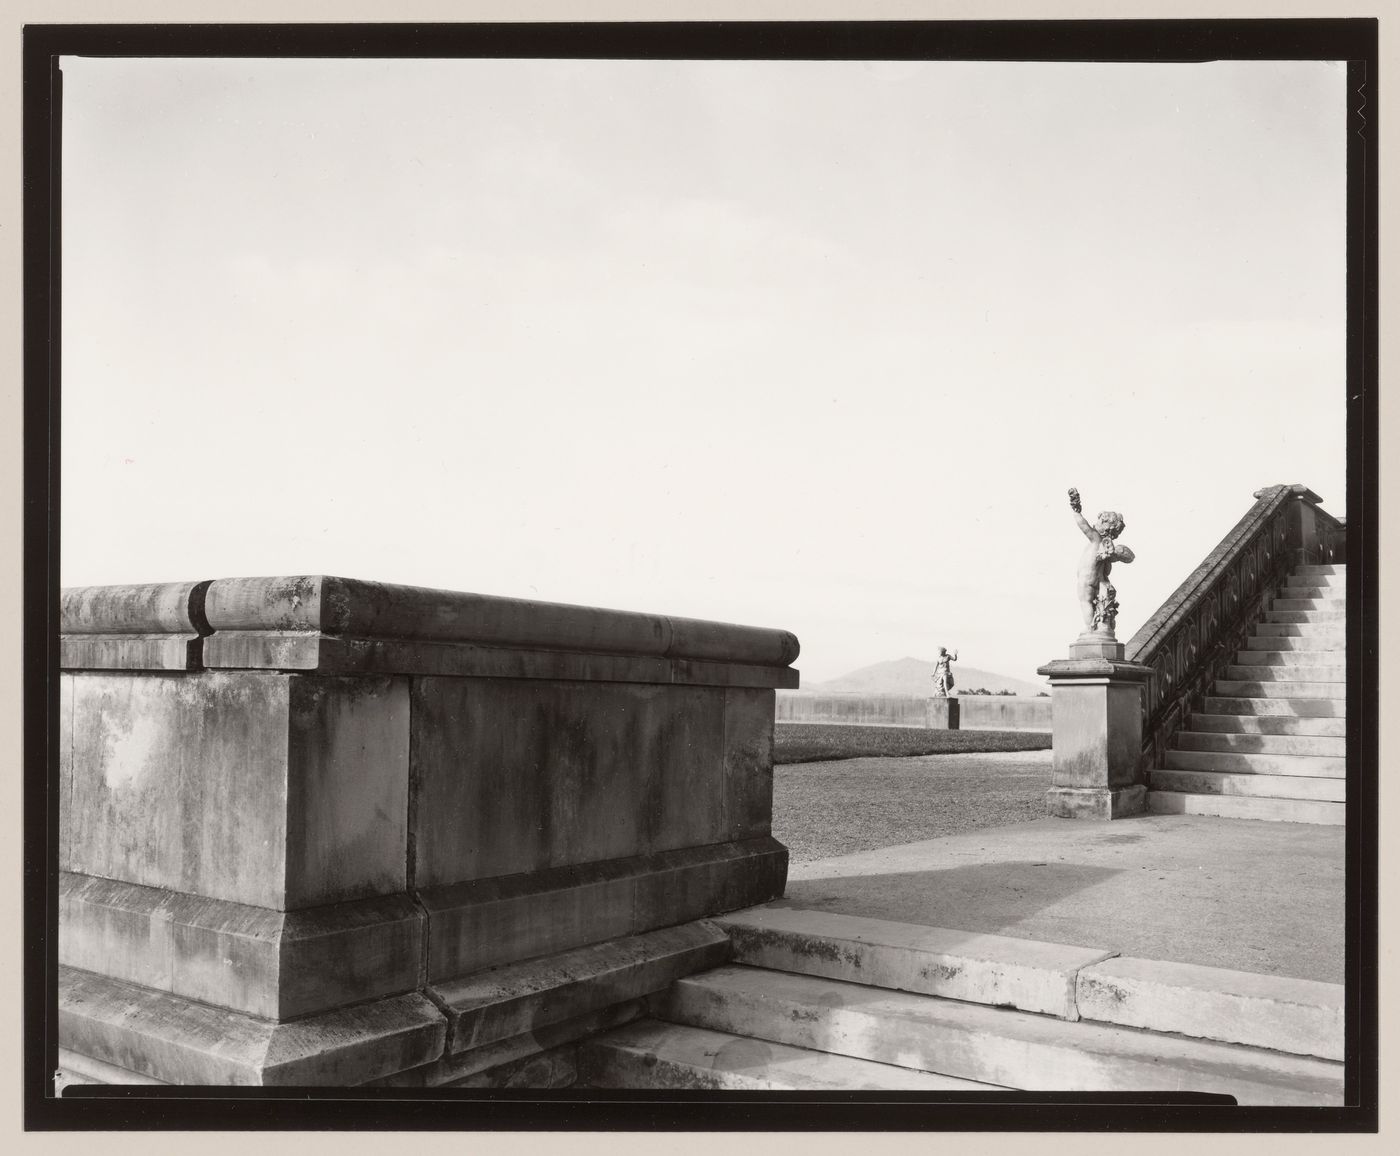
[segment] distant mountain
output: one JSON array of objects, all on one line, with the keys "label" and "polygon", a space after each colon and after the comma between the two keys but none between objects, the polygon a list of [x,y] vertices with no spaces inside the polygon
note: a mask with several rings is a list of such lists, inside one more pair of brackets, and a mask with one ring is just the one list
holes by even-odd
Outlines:
[{"label": "distant mountain", "polygon": [[[829,693],[851,693],[926,696],[932,692],[934,662],[908,657],[875,664],[822,683],[804,685],[803,690]],[[984,688],[993,693],[1005,690],[1020,695],[1032,696],[1049,691],[1048,683],[1038,684],[1012,678],[954,662],[952,668],[955,681],[954,694],[964,694],[975,688]]]}]

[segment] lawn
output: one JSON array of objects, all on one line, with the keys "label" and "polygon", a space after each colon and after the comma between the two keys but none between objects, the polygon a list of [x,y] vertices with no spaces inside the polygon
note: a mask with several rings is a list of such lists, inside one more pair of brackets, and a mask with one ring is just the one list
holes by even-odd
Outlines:
[{"label": "lawn", "polygon": [[849,726],[825,724],[777,723],[775,730],[774,764],[788,764],[868,757],[903,757],[919,755],[1038,750],[1051,749],[1050,732],[1020,731],[943,730],[881,726]]},{"label": "lawn", "polygon": [[[788,848],[795,863],[1042,818],[1051,778],[1049,736],[1026,732],[975,732],[907,730],[899,728],[783,725],[777,727],[778,765],[774,768],[773,835]],[[872,746],[880,757],[850,757]],[[813,761],[797,762],[793,755],[804,750]]]}]

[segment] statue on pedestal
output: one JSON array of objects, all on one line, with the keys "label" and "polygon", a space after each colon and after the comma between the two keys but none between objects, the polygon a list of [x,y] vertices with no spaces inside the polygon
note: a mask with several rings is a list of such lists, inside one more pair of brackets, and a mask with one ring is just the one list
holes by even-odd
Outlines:
[{"label": "statue on pedestal", "polygon": [[948,697],[954,686],[954,679],[951,669],[951,662],[956,661],[958,656],[956,650],[950,652],[944,647],[940,647],[939,655],[935,663],[935,670],[932,676],[934,684],[933,697]]},{"label": "statue on pedestal", "polygon": [[1080,496],[1076,488],[1069,489],[1070,504],[1081,530],[1089,542],[1081,557],[1078,573],[1078,596],[1086,633],[1094,633],[1113,638],[1119,606],[1116,597],[1116,590],[1109,580],[1113,561],[1131,563],[1135,556],[1132,550],[1116,540],[1126,526],[1123,517],[1115,511],[1102,511],[1093,526],[1082,516]]}]

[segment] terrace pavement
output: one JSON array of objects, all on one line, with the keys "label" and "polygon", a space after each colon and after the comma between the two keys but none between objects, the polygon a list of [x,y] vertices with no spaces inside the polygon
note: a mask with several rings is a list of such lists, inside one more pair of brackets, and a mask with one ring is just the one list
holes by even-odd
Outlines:
[{"label": "terrace pavement", "polygon": [[1342,983],[1344,958],[1344,827],[1183,815],[1147,815],[1108,822],[1047,818],[791,865],[783,905],[1112,950],[1122,955]]}]

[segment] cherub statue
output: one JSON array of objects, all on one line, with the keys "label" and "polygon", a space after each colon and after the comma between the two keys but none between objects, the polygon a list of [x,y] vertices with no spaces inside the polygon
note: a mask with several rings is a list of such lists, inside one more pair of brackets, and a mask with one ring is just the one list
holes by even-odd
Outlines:
[{"label": "cherub statue", "polygon": [[1113,561],[1131,563],[1135,557],[1132,549],[1115,541],[1125,527],[1124,518],[1114,510],[1101,512],[1093,526],[1082,516],[1080,496],[1076,488],[1069,489],[1070,504],[1081,530],[1090,543],[1081,556],[1078,572],[1078,596],[1086,630],[1113,636],[1118,608],[1116,590],[1109,580]]},{"label": "cherub statue", "polygon": [[949,652],[946,647],[940,647],[939,654],[935,664],[935,670],[932,676],[934,684],[933,697],[949,697],[949,692],[954,688],[954,678],[950,666],[951,662],[956,661],[958,657],[956,650]]}]

